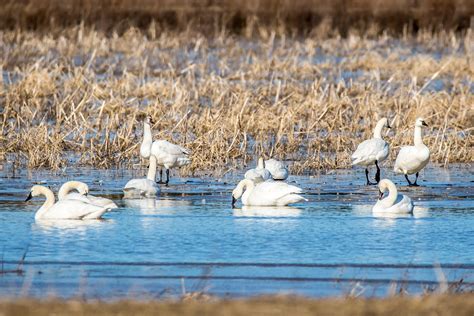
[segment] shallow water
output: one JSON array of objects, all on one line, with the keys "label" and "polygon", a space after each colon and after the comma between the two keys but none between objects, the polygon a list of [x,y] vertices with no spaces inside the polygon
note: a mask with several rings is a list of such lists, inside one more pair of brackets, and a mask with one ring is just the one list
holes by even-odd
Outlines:
[{"label": "shallow water", "polygon": [[[293,293],[311,296],[345,295],[381,296],[401,289],[413,294],[438,287],[440,280],[457,283],[462,279],[463,289],[472,290],[474,282],[474,168],[469,165],[456,165],[449,169],[429,168],[420,175],[422,187],[406,188],[403,178],[383,169],[384,173],[415,200],[415,215],[397,218],[373,217],[371,207],[377,198],[377,188],[364,186],[364,174],[362,169],[331,171],[310,176],[292,176],[289,181],[305,189],[309,202],[298,204],[291,208],[231,208],[230,192],[241,174],[229,175],[221,179],[173,177],[169,187],[162,187],[162,195],[156,200],[121,200],[121,189],[130,178],[144,175],[144,171],[106,171],[86,169],[69,169],[57,174],[47,172],[17,173],[6,167],[0,172],[0,243],[3,257],[0,279],[0,296],[53,296],[113,299],[127,296],[137,298],[175,297],[185,292],[202,291],[221,296],[242,296],[271,293]],[[43,203],[40,198],[28,203],[23,202],[33,182],[44,182],[56,191],[62,182],[74,178],[88,183],[92,194],[112,197],[121,208],[106,214],[104,221],[76,221],[34,222],[34,211]]]}]

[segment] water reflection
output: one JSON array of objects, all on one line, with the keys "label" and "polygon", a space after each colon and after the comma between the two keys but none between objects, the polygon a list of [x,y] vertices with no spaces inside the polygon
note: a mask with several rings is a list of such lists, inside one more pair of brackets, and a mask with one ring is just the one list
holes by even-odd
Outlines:
[{"label": "water reflection", "polygon": [[94,228],[99,228],[106,223],[113,223],[114,221],[109,219],[95,220],[46,220],[36,220],[32,226],[33,230],[39,230],[47,233],[62,234],[67,234],[73,232],[85,232],[89,229]]},{"label": "water reflection", "polygon": [[192,201],[188,200],[162,199],[156,200],[158,199],[149,198],[151,199],[125,199],[123,200],[125,204],[128,208],[136,209],[140,210],[144,214],[171,214],[175,213],[176,209],[179,208],[188,207],[192,205]]},{"label": "water reflection", "polygon": [[233,209],[233,215],[237,217],[297,217],[301,215],[302,211],[301,209],[293,207],[282,207],[284,206],[266,207],[244,206],[240,209]]}]

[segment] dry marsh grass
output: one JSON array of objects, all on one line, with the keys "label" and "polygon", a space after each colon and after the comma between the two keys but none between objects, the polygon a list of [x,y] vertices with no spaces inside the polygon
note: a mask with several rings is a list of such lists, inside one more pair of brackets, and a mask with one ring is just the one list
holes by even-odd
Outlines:
[{"label": "dry marsh grass", "polygon": [[26,300],[8,301],[0,302],[0,313],[5,316],[12,315],[33,315],[37,316],[54,314],[81,315],[155,315],[159,314],[168,315],[294,315],[440,315],[471,316],[474,311],[474,300],[471,294],[453,296],[447,295],[434,295],[423,297],[397,297],[382,299],[339,299],[335,298],[315,300],[296,297],[267,297],[239,300],[222,300],[207,302],[194,301],[172,302],[148,302],[124,301],[111,303],[72,301],[46,301]]},{"label": "dry marsh grass", "polygon": [[256,154],[292,161],[292,172],[297,173],[325,168],[348,168],[350,154],[361,140],[370,136],[377,118],[388,116],[394,128],[387,137],[392,147],[390,159],[394,159],[400,146],[412,143],[414,122],[417,116],[424,116],[431,126],[425,132],[424,140],[432,152],[432,162],[446,165],[455,162],[473,162],[474,98],[473,94],[474,62],[473,34],[469,31],[460,33],[421,31],[414,36],[407,34],[396,37],[369,31],[365,35],[354,29],[343,39],[324,22],[305,37],[298,37],[276,29],[255,25],[244,31],[247,36],[234,36],[224,30],[217,36],[208,37],[191,29],[183,32],[161,31],[154,22],[145,29],[130,28],[122,34],[104,32],[82,25],[46,33],[18,30],[0,31],[1,80],[0,85],[0,159],[25,163],[31,168],[61,168],[72,163],[100,168],[129,167],[139,162],[138,151],[144,114],[151,114],[156,122],[154,129],[155,138],[164,138],[189,148],[192,152],[193,163],[184,169],[184,173],[203,171],[221,174],[254,160]]}]

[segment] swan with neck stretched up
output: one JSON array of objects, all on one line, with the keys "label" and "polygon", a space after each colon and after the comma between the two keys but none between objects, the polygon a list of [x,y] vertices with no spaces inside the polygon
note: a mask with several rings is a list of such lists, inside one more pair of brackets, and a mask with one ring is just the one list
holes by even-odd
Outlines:
[{"label": "swan with neck stretched up", "polygon": [[266,160],[265,163],[265,169],[267,169],[270,173],[273,180],[279,181],[283,181],[287,179],[289,174],[288,170],[282,162],[274,159],[272,158],[273,159]]},{"label": "swan with neck stretched up", "polygon": [[[379,182],[379,199],[372,209],[374,213],[394,213],[401,214],[412,213],[414,206],[412,201],[409,197],[405,195],[399,194],[395,185],[393,182],[387,179],[384,179]],[[384,198],[384,193],[388,190],[389,192],[388,196]]]},{"label": "swan with neck stretched up", "polygon": [[257,167],[249,170],[245,173],[244,178],[250,180],[254,182],[260,182],[265,181],[269,179],[272,179],[271,173],[266,168],[266,166],[263,158],[259,157],[257,165]]},{"label": "swan with neck stretched up", "polygon": [[[417,181],[420,171],[428,164],[430,157],[430,151],[428,147],[423,143],[422,134],[422,127],[428,126],[423,118],[418,118],[415,123],[414,140],[414,146],[403,146],[400,150],[396,159],[394,166],[394,170],[395,172],[404,174],[409,186],[418,186]],[[414,183],[410,182],[408,175],[412,174],[416,174],[416,178]]]},{"label": "swan with neck stretched up", "polygon": [[155,156],[157,161],[157,165],[166,169],[167,180],[163,182],[162,175],[162,171],[160,168],[160,179],[159,183],[162,183],[168,184],[170,176],[170,169],[182,167],[191,163],[191,159],[189,158],[190,152],[186,148],[176,145],[165,140],[159,140],[153,141],[152,138],[151,125],[153,122],[150,116],[147,116],[144,122],[144,129],[143,140],[140,149],[140,154],[143,158],[147,158],[151,155]]},{"label": "swan with neck stretched up", "polygon": [[65,200],[55,201],[54,193],[49,188],[39,185],[34,185],[25,201],[25,202],[37,196],[46,196],[46,201],[35,214],[35,220],[48,219],[64,219],[73,220],[96,219],[100,219],[104,213],[108,210],[107,208],[87,203],[77,200]]},{"label": "swan with neck stretched up", "polygon": [[[383,118],[379,120],[374,129],[373,138],[366,140],[359,144],[356,150],[351,157],[352,161],[352,165],[360,165],[366,167],[365,172],[367,182],[366,183],[367,185],[376,184],[380,181],[380,169],[378,164],[383,161],[388,157],[389,153],[389,145],[386,141],[382,139],[382,131],[384,127],[390,128],[387,118]],[[368,172],[368,166],[374,164],[377,169],[375,177],[376,183],[369,182]]]},{"label": "swan with neck stretched up", "polygon": [[127,182],[123,190],[124,192],[124,198],[132,198],[155,197],[160,191],[160,187],[155,183],[156,170],[157,166],[156,159],[153,155],[150,155],[149,160],[149,167],[146,179],[133,179]]},{"label": "swan with neck stretched up", "polygon": [[284,182],[278,181],[268,181],[256,183],[253,180],[245,179],[240,181],[236,188],[232,191],[232,207],[234,207],[237,200],[241,198],[243,206],[285,206],[293,203],[297,203],[303,201],[308,201],[300,195],[302,193],[302,189]]},{"label": "swan with neck stretched up", "polygon": [[[67,199],[78,200],[95,205],[104,207],[110,209],[115,209],[119,207],[111,200],[106,198],[94,196],[89,193],[89,189],[87,184],[79,181],[68,181],[63,184],[58,192],[58,199],[61,200]],[[70,192],[74,190],[79,192]]]}]

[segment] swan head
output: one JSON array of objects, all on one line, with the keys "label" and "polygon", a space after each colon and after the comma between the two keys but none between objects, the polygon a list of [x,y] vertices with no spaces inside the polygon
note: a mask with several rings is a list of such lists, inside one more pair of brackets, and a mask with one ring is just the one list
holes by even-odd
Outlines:
[{"label": "swan head", "polygon": [[393,182],[387,179],[384,179],[380,181],[378,185],[379,187],[379,200],[383,199],[384,193],[390,188],[388,187],[394,185]]},{"label": "swan head", "polygon": [[89,189],[87,184],[81,182],[76,188],[77,191],[82,195],[87,195],[89,193]]},{"label": "swan head", "polygon": [[384,124],[382,126],[387,128],[390,129],[391,129],[391,125],[390,127],[388,119],[384,117],[385,118],[382,118],[379,122],[380,124]]},{"label": "swan head", "polygon": [[145,118],[144,122],[147,124],[151,125],[155,123],[154,122],[151,116],[152,115],[147,115]]},{"label": "swan head", "polygon": [[424,119],[422,118],[418,118],[416,121],[415,126],[417,127],[421,127],[425,126],[426,127],[428,126]]},{"label": "swan head", "polygon": [[31,189],[29,193],[29,194],[25,200],[25,202],[26,202],[32,199],[32,198],[43,194],[43,187],[39,185],[34,185]]},{"label": "swan head", "polygon": [[237,201],[242,195],[243,193],[243,186],[242,188],[239,184],[232,192],[232,208],[234,208]]}]

